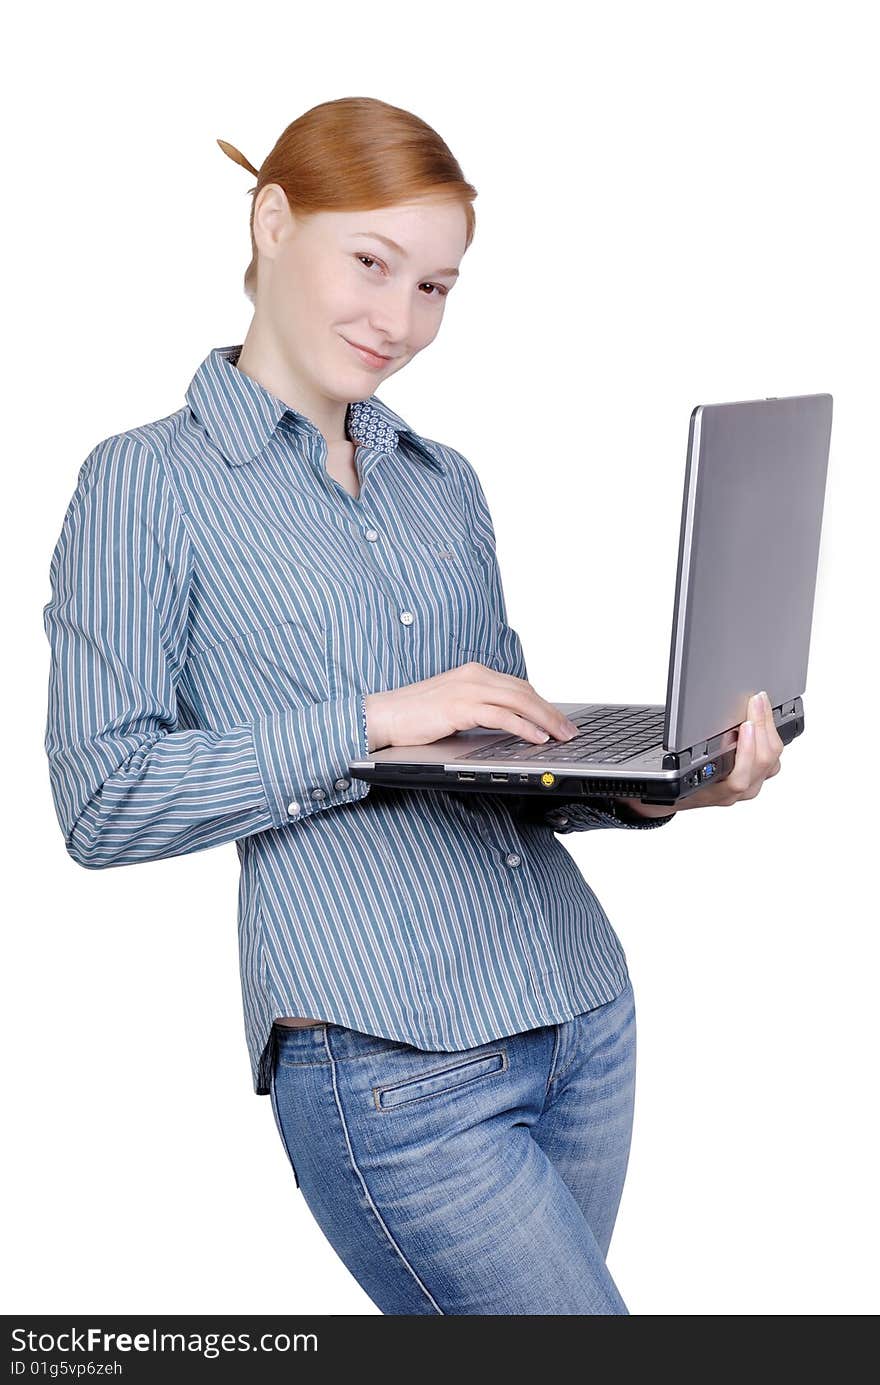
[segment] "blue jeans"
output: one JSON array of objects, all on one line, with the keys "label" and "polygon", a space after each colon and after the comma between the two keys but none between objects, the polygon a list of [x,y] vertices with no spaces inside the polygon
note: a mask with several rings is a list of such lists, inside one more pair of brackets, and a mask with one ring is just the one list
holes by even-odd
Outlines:
[{"label": "blue jeans", "polygon": [[427,1051],[329,1023],[298,1029],[275,1025],[277,1044],[271,1087],[272,1110],[298,1185],[321,1230],[370,1298],[386,1314],[560,1315],[629,1313],[605,1263],[628,1163],[634,1101],[636,1041],[634,997],[630,981],[618,998],[566,1021],[514,1034],[462,1051]]}]

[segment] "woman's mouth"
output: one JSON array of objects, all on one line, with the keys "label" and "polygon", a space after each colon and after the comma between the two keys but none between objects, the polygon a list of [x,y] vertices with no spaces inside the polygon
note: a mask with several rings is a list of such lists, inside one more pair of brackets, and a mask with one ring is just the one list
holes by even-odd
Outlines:
[{"label": "woman's mouth", "polygon": [[355,343],[343,338],[356,352],[364,364],[374,369],[380,369],[390,361],[390,357],[381,355]]}]

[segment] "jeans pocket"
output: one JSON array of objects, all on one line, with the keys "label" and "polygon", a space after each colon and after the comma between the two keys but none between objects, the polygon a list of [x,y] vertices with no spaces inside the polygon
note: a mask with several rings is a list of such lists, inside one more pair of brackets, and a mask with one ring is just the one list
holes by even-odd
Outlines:
[{"label": "jeans pocket", "polygon": [[373,1092],[375,1108],[381,1111],[392,1109],[443,1094],[506,1070],[509,1064],[506,1047],[491,1052],[463,1059],[423,1072],[403,1081],[374,1086]]}]

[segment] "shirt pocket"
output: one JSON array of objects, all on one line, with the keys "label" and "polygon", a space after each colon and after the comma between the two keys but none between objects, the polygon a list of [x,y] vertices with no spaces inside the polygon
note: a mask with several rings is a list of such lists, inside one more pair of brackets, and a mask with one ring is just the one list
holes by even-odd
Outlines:
[{"label": "shirt pocket", "polygon": [[448,670],[473,660],[495,668],[498,662],[500,626],[491,601],[486,579],[472,546],[465,536],[419,537],[415,545],[424,580],[423,600],[427,603],[429,619],[434,623],[443,667],[433,672]]}]

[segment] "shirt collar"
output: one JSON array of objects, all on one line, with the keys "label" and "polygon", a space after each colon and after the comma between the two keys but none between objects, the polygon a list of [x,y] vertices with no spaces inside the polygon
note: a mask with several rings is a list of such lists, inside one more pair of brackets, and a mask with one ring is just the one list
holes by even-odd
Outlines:
[{"label": "shirt collar", "polygon": [[[212,440],[232,465],[241,465],[252,461],[262,449],[284,415],[288,414],[310,428],[315,428],[312,423],[235,366],[242,348],[240,344],[211,350],[198,369],[186,392],[186,402],[204,426]],[[415,446],[415,455],[442,474],[446,474],[447,466],[429,441],[422,438],[399,416],[374,395],[365,400],[352,402],[348,408],[348,425],[351,435],[368,447],[384,452],[395,451],[400,434],[405,434]]]}]

